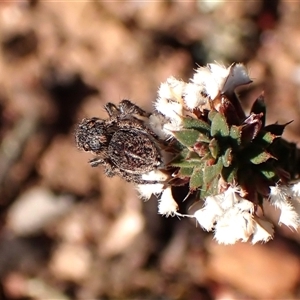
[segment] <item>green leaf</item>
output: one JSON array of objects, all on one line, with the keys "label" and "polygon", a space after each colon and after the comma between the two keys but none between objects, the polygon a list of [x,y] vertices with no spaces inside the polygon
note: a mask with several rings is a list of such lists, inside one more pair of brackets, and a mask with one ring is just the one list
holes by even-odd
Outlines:
[{"label": "green leaf", "polygon": [[178,175],[179,173],[179,177],[190,177],[192,175],[194,168],[190,167],[191,168],[185,167],[181,167],[183,168],[180,168]]},{"label": "green leaf", "polygon": [[229,136],[230,130],[229,132],[229,127],[224,116],[218,113],[216,113],[212,121],[211,130],[211,136],[220,136],[225,137]]},{"label": "green leaf", "polygon": [[205,134],[201,133],[199,133],[199,137],[198,137],[197,141],[202,142],[209,143],[211,139],[210,137]]},{"label": "green leaf", "polygon": [[218,154],[219,154],[220,148],[218,142],[214,137],[210,142],[209,145],[209,149],[213,158],[217,158]]},{"label": "green leaf", "polygon": [[208,114],[208,118],[211,122],[213,120],[216,114],[218,114],[218,112],[214,110],[210,110]]},{"label": "green leaf", "polygon": [[261,172],[264,176],[265,177],[268,179],[271,179],[275,177],[276,175],[276,173],[272,170],[261,170]]},{"label": "green leaf", "polygon": [[191,151],[186,155],[185,160],[191,162],[196,162],[200,163],[202,161],[202,157],[201,157],[195,152]]},{"label": "green leaf", "polygon": [[201,186],[202,186],[203,182],[203,173],[202,168],[194,168],[192,175],[190,179],[190,188],[191,190],[195,190]]},{"label": "green leaf", "polygon": [[232,152],[232,148],[228,148],[222,156],[221,159],[222,157],[222,162],[224,167],[229,167],[231,164],[233,159]]},{"label": "green leaf", "polygon": [[250,159],[251,162],[256,165],[266,162],[269,158],[273,158],[273,156],[269,153],[266,151],[264,151],[255,156],[251,158]]},{"label": "green leaf", "polygon": [[197,161],[189,161],[183,160],[181,161],[174,161],[169,163],[169,166],[176,167],[184,168],[188,168],[199,167],[199,162]]},{"label": "green leaf", "polygon": [[174,135],[177,140],[182,144],[187,147],[190,147],[194,145],[199,137],[199,133],[197,130],[193,129],[186,129],[182,130],[173,132]]},{"label": "green leaf", "polygon": [[215,177],[209,184],[207,187],[206,191],[207,195],[213,196],[219,194],[219,177]]},{"label": "green leaf", "polygon": [[230,136],[232,140],[233,140],[236,145],[236,146],[240,146],[241,145],[241,141],[242,129],[240,126],[237,126],[233,125],[232,127],[231,125],[230,132]]},{"label": "green leaf", "polygon": [[200,132],[209,133],[210,131],[210,125],[204,121],[199,119],[189,118],[183,117],[182,120],[183,127],[189,129],[196,129],[200,131]]},{"label": "green leaf", "polygon": [[255,139],[255,142],[265,147],[266,147],[272,144],[275,138],[277,138],[278,137],[270,132],[264,131],[261,131]]},{"label": "green leaf", "polygon": [[202,165],[202,160],[197,154],[197,153],[187,150],[189,149],[184,149],[181,153],[176,156],[168,165],[170,166],[177,167],[188,168],[199,167],[199,165]]},{"label": "green leaf", "polygon": [[219,176],[222,170],[223,166],[221,158],[219,158],[218,162],[215,164],[211,166],[205,166],[203,172],[203,181],[206,186],[208,186],[213,179],[218,176]]},{"label": "green leaf", "polygon": [[260,138],[268,144],[270,145],[277,136],[269,132],[263,132],[263,134]]}]

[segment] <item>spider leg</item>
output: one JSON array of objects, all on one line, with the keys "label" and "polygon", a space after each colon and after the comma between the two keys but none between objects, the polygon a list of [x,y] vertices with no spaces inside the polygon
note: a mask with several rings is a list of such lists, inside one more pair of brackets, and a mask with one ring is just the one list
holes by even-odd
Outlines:
[{"label": "spider leg", "polygon": [[142,179],[142,176],[139,174],[135,174],[129,173],[125,171],[120,169],[116,169],[116,174],[128,182],[132,182],[138,184],[153,184],[162,183],[166,183],[166,181],[148,180]]},{"label": "spider leg", "polygon": [[131,102],[131,101],[125,99],[121,101],[119,105],[119,109],[121,113],[121,115],[125,117],[126,116],[134,114],[140,116],[144,117],[148,117],[152,114],[148,113],[136,105]]},{"label": "spider leg", "polygon": [[107,103],[104,107],[110,118],[111,117],[117,117],[120,113],[120,111],[115,104],[108,102],[110,103]]},{"label": "spider leg", "polygon": [[117,171],[119,170],[106,159],[100,158],[101,157],[98,157],[91,159],[89,162],[92,167],[96,167],[100,165],[105,167],[105,175],[108,177],[112,177],[116,175],[120,175],[121,176],[120,172]]},{"label": "spider leg", "polygon": [[104,160],[103,159],[99,157],[96,157],[94,158],[90,160],[89,159],[89,164],[93,167],[98,167],[96,166],[102,165],[104,164]]}]

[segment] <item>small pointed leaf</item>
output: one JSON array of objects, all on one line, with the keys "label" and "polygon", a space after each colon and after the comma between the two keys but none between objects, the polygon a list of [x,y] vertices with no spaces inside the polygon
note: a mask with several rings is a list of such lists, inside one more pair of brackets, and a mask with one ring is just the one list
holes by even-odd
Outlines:
[{"label": "small pointed leaf", "polygon": [[209,149],[213,158],[217,158],[218,154],[219,154],[220,148],[218,142],[214,137],[210,142],[209,145]]},{"label": "small pointed leaf", "polygon": [[206,186],[208,186],[213,179],[218,176],[219,176],[223,167],[222,161],[220,157],[218,161],[216,164],[215,164],[211,166],[205,166],[203,172],[203,181]]},{"label": "small pointed leaf", "polygon": [[263,146],[264,147],[266,147],[272,144],[274,140],[275,139],[278,137],[270,132],[266,131],[262,130],[264,131],[260,131],[260,132],[257,137],[256,136],[255,142]]},{"label": "small pointed leaf", "polygon": [[208,195],[212,196],[216,195],[220,193],[219,190],[219,177],[215,177],[208,185],[206,190],[207,194]]},{"label": "small pointed leaf", "polygon": [[258,114],[263,113],[263,115],[261,119],[263,127],[265,126],[266,107],[264,100],[264,94],[262,93],[256,100],[253,104],[251,109],[251,113]]},{"label": "small pointed leaf", "polygon": [[224,167],[229,167],[231,164],[233,159],[232,152],[232,148],[228,148],[225,152],[223,156],[222,154],[222,162]]},{"label": "small pointed leaf", "polygon": [[265,151],[264,151],[260,153],[254,157],[253,156],[250,160],[253,164],[257,165],[265,162],[270,158],[273,158],[273,156],[269,153]]},{"label": "small pointed leaf", "polygon": [[192,151],[190,151],[186,157],[185,160],[189,162],[196,162],[200,163],[202,161],[202,157],[199,156],[196,152]]},{"label": "small pointed leaf", "polygon": [[180,167],[179,174],[178,172],[179,177],[190,177],[192,175],[194,168],[192,168],[182,167],[181,169]]},{"label": "small pointed leaf", "polygon": [[261,172],[264,176],[265,177],[268,179],[273,179],[276,175],[275,171],[271,170],[261,170]]},{"label": "small pointed leaf", "polygon": [[229,127],[224,116],[218,113],[214,116],[214,117],[212,121],[211,130],[211,136],[220,136],[225,137],[229,136]]},{"label": "small pointed leaf", "polygon": [[173,132],[173,134],[178,141],[183,145],[187,147],[191,147],[192,146],[196,143],[199,136],[199,132],[197,130],[193,129],[186,129],[182,130]]},{"label": "small pointed leaf", "polygon": [[200,131],[200,132],[204,132],[206,133],[210,132],[210,125],[204,121],[199,119],[190,118],[186,117],[183,117],[182,120],[182,124],[184,128],[191,129],[196,129]]},{"label": "small pointed leaf", "polygon": [[202,168],[194,168],[193,172],[190,179],[190,189],[192,190],[196,190],[198,188],[203,185],[203,173]]},{"label": "small pointed leaf", "polygon": [[230,129],[230,136],[236,146],[240,146],[241,144],[242,128],[243,127],[233,125]]},{"label": "small pointed leaf", "polygon": [[215,110],[210,110],[208,114],[208,118],[211,122],[213,120],[216,114],[217,114],[219,113]]},{"label": "small pointed leaf", "polygon": [[201,133],[200,132],[197,140],[197,141],[202,142],[209,143],[211,139],[210,137],[205,134]]},{"label": "small pointed leaf", "polygon": [[264,129],[269,132],[277,136],[281,136],[282,135],[284,130],[286,126],[293,122],[293,120],[289,122],[284,124],[280,124],[274,123],[276,124],[271,124],[265,127]]}]

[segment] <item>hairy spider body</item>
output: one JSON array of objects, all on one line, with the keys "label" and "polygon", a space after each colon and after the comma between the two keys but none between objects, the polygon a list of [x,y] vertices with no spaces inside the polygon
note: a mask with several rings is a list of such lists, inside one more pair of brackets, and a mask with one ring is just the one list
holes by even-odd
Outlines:
[{"label": "hairy spider body", "polygon": [[157,181],[151,181],[142,179],[142,175],[159,167],[162,165],[162,157],[158,146],[161,141],[151,129],[146,126],[142,118],[149,117],[149,114],[128,100],[124,100],[117,106],[111,103],[104,105],[109,117],[106,121],[98,118],[83,119],[79,125],[75,133],[76,141],[78,148],[91,152],[97,156],[89,161],[92,167],[103,165],[105,169],[105,174],[110,177],[117,175],[130,182],[134,182],[139,184],[152,183],[157,183]]}]

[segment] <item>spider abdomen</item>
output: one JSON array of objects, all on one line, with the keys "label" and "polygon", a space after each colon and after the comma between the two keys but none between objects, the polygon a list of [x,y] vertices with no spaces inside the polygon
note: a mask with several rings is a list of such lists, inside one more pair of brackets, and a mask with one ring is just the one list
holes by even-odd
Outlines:
[{"label": "spider abdomen", "polygon": [[158,167],[161,163],[161,156],[155,144],[148,134],[143,132],[139,130],[130,129],[128,130],[119,130],[113,134],[108,147],[108,153],[111,161],[119,168],[129,173],[136,174],[142,174],[153,169]]}]

